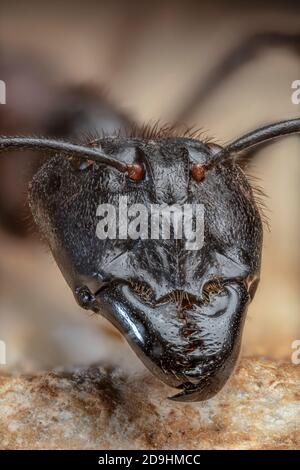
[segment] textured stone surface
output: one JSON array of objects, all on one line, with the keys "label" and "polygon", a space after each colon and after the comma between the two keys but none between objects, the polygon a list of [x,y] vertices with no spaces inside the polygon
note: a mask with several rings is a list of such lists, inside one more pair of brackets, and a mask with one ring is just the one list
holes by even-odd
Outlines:
[{"label": "textured stone surface", "polygon": [[104,449],[129,449],[133,448],[152,449],[198,449],[224,448],[243,449],[299,449],[300,398],[299,381],[299,367],[260,359],[243,359],[233,378],[226,388],[210,401],[196,404],[181,404],[165,399],[173,391],[160,383],[147,373],[124,376],[120,370],[110,370],[96,366],[84,369],[57,370],[39,375],[14,377],[9,375],[0,375],[0,448],[5,449]]}]

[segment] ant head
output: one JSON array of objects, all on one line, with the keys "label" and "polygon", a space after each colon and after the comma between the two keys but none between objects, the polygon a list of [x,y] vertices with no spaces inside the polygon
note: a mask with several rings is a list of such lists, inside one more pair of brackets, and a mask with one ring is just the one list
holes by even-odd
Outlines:
[{"label": "ant head", "polygon": [[[247,306],[258,282],[262,236],[260,217],[249,184],[240,169],[231,162],[206,172],[206,166],[213,154],[209,146],[198,141],[179,138],[151,140],[114,138],[100,140],[95,148],[130,170],[122,172],[113,167],[77,156],[66,159],[57,156],[49,160],[34,177],[29,192],[30,204],[36,223],[50,246],[53,254],[77,301],[82,307],[103,313],[125,336],[134,349],[149,368],[168,384],[184,390],[177,399],[205,399],[214,394],[228,378],[238,356],[241,334]],[[202,178],[197,177],[202,168]]]},{"label": "ant head", "polygon": [[[81,307],[102,313],[121,331],[148,368],[170,385],[182,390],[173,398],[177,400],[204,400],[214,395],[224,384],[231,374],[238,356],[242,331],[247,307],[254,295],[259,277],[262,241],[262,223],[252,190],[243,172],[230,156],[259,143],[300,130],[300,120],[292,120],[262,128],[239,139],[222,150],[192,139],[174,137],[168,138],[103,139],[88,147],[50,140],[7,138],[0,138],[0,150],[32,148],[54,152],[56,156],[45,163],[32,180],[29,194],[30,204],[36,223],[46,239],[63,274]],[[172,214],[167,210],[169,225],[165,223],[166,209],[171,209]]]}]

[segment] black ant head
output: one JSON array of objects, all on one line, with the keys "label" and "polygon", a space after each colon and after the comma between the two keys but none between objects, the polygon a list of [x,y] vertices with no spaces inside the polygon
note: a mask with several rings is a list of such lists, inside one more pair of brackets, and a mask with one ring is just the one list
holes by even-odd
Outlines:
[{"label": "black ant head", "polygon": [[[101,312],[124,334],[133,348],[152,371],[170,385],[184,389],[183,398],[204,399],[214,394],[227,380],[237,359],[246,309],[258,278],[262,237],[261,222],[248,181],[236,165],[226,164],[205,173],[205,166],[212,153],[209,147],[197,141],[175,138],[162,140],[108,139],[96,143],[100,149],[115,159],[135,169],[135,174],[130,176],[115,169],[76,157],[62,160],[58,155],[47,162],[33,179],[30,190],[30,205],[37,224],[46,239],[59,266],[80,305],[88,309]],[[162,223],[162,211],[171,208],[168,238],[163,238],[161,225],[157,233],[150,232],[155,220],[154,208],[161,210],[160,219]],[[195,236],[189,242],[184,231],[185,208],[195,209],[191,229]],[[182,236],[177,238],[172,222],[179,211]]]},{"label": "black ant head", "polygon": [[[217,393],[227,381],[237,361],[247,307],[254,295],[259,279],[262,242],[262,222],[251,187],[239,166],[228,156],[231,147],[223,149],[189,138],[151,136],[151,138],[108,138],[94,142],[92,146],[79,146],[53,141],[43,141],[46,148],[60,153],[46,162],[35,176],[30,186],[29,199],[33,215],[78,303],[84,308],[103,314],[119,329],[148,368],[166,383],[181,390],[173,399],[185,401],[205,400]],[[42,141],[31,141],[31,146],[40,146]],[[0,149],[8,146],[2,138]],[[22,146],[16,138],[13,146]],[[231,145],[238,151],[238,141]],[[244,149],[245,137],[239,140]],[[67,154],[69,158],[61,158],[61,154]]]}]

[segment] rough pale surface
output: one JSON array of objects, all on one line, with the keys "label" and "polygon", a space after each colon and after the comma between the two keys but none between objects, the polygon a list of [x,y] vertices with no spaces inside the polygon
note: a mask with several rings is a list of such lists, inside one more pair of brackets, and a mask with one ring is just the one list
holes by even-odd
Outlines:
[{"label": "rough pale surface", "polygon": [[10,375],[0,375],[0,449],[157,449],[292,449],[299,448],[300,397],[299,382],[299,366],[260,359],[243,359],[233,378],[226,388],[210,401],[196,404],[177,403],[166,399],[173,391],[148,374],[125,375],[118,369],[109,370],[97,365],[84,369],[56,370],[40,375],[15,377]]}]

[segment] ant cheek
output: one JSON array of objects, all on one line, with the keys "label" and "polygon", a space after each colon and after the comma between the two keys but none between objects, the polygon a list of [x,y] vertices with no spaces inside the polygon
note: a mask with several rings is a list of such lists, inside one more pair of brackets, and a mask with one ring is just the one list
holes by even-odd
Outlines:
[{"label": "ant cheek", "polygon": [[47,183],[49,194],[51,194],[59,191],[61,187],[61,183],[62,184],[60,175],[56,174],[57,173],[53,173],[49,175],[48,181]]},{"label": "ant cheek", "polygon": [[50,204],[50,201],[54,202],[58,199],[57,194],[61,190],[63,182],[61,176],[55,171],[51,171],[49,172],[40,172],[35,175],[31,181],[28,186],[28,195],[29,205],[34,216],[37,214],[34,214],[40,210],[43,207]]}]

